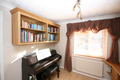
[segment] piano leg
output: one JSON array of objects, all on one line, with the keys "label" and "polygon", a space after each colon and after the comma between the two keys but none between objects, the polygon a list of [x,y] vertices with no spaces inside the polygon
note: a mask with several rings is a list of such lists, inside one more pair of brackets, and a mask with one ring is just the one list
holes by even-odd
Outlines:
[{"label": "piano leg", "polygon": [[49,75],[49,80],[51,80],[51,75]]},{"label": "piano leg", "polygon": [[57,71],[58,73],[57,78],[59,78],[59,71],[60,73],[59,69],[59,65]]},{"label": "piano leg", "polygon": [[44,80],[44,74],[42,74],[42,80]]},{"label": "piano leg", "polygon": [[22,80],[29,80],[29,74],[26,72],[22,72]]}]

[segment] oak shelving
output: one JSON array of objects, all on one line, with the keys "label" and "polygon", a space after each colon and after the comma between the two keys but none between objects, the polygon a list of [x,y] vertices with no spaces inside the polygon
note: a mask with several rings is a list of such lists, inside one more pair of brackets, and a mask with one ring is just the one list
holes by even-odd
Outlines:
[{"label": "oak shelving", "polygon": [[[19,45],[33,44],[40,43],[46,43],[59,42],[60,38],[60,25],[57,24],[53,22],[43,18],[34,14],[24,10],[20,8],[17,7],[15,8],[10,11],[12,15],[12,44]],[[26,32],[25,36],[27,34],[27,38],[24,38],[28,40],[26,41],[28,42],[24,42],[24,40],[23,36],[24,37],[22,31],[28,32],[28,34]],[[39,39],[39,34],[44,35],[44,41],[43,38],[41,42]],[[34,35],[33,37],[34,40],[33,41],[32,43],[31,41],[31,33],[33,33],[33,35]],[[34,37],[35,36],[36,37],[35,35],[38,35],[38,43],[35,39],[37,38],[34,38]],[[48,29],[50,26],[51,30],[53,27],[53,31],[52,32],[50,31],[49,33]],[[36,27],[34,28],[29,27],[32,25],[33,25],[34,23]],[[38,29],[39,27],[37,26],[42,26],[42,30]],[[50,36],[51,40],[47,39],[50,37],[47,35],[52,35]],[[26,26],[27,24],[27,28]],[[42,36],[41,37],[42,39]],[[55,39],[52,39],[53,38]]]}]

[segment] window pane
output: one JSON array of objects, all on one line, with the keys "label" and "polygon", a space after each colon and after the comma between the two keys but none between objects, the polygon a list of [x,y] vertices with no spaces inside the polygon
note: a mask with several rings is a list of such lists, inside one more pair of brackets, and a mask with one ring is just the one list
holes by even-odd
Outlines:
[{"label": "window pane", "polygon": [[103,55],[103,37],[104,31],[102,31],[104,30],[100,31],[96,34],[95,34],[90,31],[86,32],[87,33],[83,33],[77,32],[75,35],[75,53],[74,54],[86,55],[91,56],[98,57],[102,57]]},{"label": "window pane", "polygon": [[95,34],[90,31],[90,36],[89,49],[89,55],[94,56],[102,56],[103,54],[103,31],[104,30],[100,31],[96,34]]},{"label": "window pane", "polygon": [[88,53],[88,33],[82,33],[78,32],[76,35],[76,42],[75,40],[76,45],[74,46],[76,46],[75,51],[76,54],[85,55],[89,54]]}]

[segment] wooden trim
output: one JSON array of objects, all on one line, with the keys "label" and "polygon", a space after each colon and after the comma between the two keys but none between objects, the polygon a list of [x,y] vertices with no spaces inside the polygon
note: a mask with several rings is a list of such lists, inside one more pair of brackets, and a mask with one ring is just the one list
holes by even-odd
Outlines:
[{"label": "wooden trim", "polygon": [[45,43],[50,43],[59,42],[57,41],[44,41],[40,42],[28,42],[17,44],[20,45],[32,44]]},{"label": "wooden trim", "polygon": [[29,30],[34,31],[42,32],[46,32],[47,31],[41,30],[39,30],[27,28],[21,27],[21,29]]},{"label": "wooden trim", "polygon": [[[88,41],[87,39],[88,43],[88,54],[86,55],[80,55],[83,56],[96,58],[105,59],[105,55],[107,52],[107,29],[104,29],[103,32],[103,55],[101,56],[90,56],[89,54],[90,48],[90,44],[89,44],[91,41],[91,32],[90,31],[82,32],[75,32],[75,35],[81,34],[79,35],[88,34]],[[79,54],[78,53],[78,55],[79,55]]]},{"label": "wooden trim", "polygon": [[103,61],[111,66],[113,67],[111,68],[114,68],[116,72],[120,75],[120,63],[118,64],[112,63],[105,60],[103,60]]},{"label": "wooden trim", "polygon": [[106,58],[96,57],[90,56],[77,54],[75,54],[73,55],[79,56],[92,58],[101,59],[101,60]]},{"label": "wooden trim", "polygon": [[21,36],[20,31],[20,12],[16,12],[16,13],[12,15],[12,43],[14,44],[18,44],[16,45],[20,44],[20,34]]},{"label": "wooden trim", "polygon": [[55,34],[60,34],[58,33],[52,32],[48,32],[48,33]]}]

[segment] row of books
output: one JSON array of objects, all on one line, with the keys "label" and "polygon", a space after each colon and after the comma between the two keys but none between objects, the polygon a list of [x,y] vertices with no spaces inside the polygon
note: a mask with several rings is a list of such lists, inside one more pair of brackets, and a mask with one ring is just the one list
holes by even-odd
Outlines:
[{"label": "row of books", "polygon": [[34,34],[28,31],[22,30],[21,31],[21,43],[28,42],[38,42],[45,41],[45,33]]},{"label": "row of books", "polygon": [[23,21],[25,20],[21,20],[21,27],[26,28],[34,29],[39,30],[44,30],[44,25],[31,24],[28,24],[30,23]]},{"label": "row of books", "polygon": [[48,33],[48,41],[57,41],[57,39],[56,35]]},{"label": "row of books", "polygon": [[53,32],[58,33],[58,28],[56,27],[48,27],[48,32]]}]

